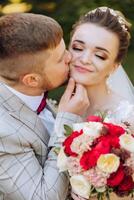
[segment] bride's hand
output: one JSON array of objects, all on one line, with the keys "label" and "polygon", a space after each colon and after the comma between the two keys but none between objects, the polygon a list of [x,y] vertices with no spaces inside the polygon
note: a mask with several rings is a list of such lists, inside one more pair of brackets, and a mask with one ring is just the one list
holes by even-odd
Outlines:
[{"label": "bride's hand", "polygon": [[[58,112],[69,112],[74,114],[81,115],[85,113],[90,104],[89,101],[86,89],[83,85],[75,83],[75,82],[71,77],[68,84],[68,85],[60,101],[59,105]],[[75,93],[73,93],[74,91],[75,88]]]}]

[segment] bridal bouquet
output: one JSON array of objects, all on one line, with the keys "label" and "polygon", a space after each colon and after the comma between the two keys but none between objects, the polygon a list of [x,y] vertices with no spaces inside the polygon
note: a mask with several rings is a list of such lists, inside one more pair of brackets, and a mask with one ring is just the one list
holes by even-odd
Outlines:
[{"label": "bridal bouquet", "polygon": [[71,185],[73,192],[82,197],[88,199],[93,196],[96,196],[98,200],[105,198],[110,199],[110,192],[115,192],[117,196],[121,197],[131,195],[133,196],[134,186],[134,136],[128,132],[121,126],[103,121],[101,117],[97,116],[89,116],[87,122],[73,124],[73,129],[65,125],[66,133],[68,136],[63,143],[62,147],[59,152],[58,157],[57,165],[60,171],[68,171]]}]

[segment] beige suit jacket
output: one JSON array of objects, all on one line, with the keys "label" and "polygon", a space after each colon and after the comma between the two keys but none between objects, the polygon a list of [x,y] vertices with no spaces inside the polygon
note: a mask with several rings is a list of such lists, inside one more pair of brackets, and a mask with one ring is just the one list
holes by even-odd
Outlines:
[{"label": "beige suit jacket", "polygon": [[56,118],[55,127],[61,134],[58,138],[55,131],[49,139],[49,136],[46,129],[37,114],[28,107],[16,96],[10,91],[0,82],[0,200],[64,200],[66,197],[68,189],[68,179],[65,173],[59,173],[59,172],[56,166],[56,155],[52,150],[48,152],[48,144],[50,138],[50,145],[51,146],[61,145],[60,141],[62,137],[63,131],[63,124],[67,124],[70,125],[75,122],[79,122],[80,118],[75,115],[67,113],[59,113]]}]

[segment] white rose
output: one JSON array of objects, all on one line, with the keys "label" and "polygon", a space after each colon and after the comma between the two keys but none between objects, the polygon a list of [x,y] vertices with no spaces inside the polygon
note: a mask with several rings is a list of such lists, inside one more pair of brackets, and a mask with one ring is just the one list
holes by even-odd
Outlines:
[{"label": "white rose", "polygon": [[64,150],[65,149],[61,148],[59,154],[58,153],[57,163],[57,167],[58,167],[60,172],[66,171],[67,170],[67,166],[68,158],[64,152]]},{"label": "white rose", "polygon": [[74,131],[78,131],[78,132],[83,129],[83,128],[87,123],[88,125],[88,122],[85,122],[81,123],[74,123],[73,125],[73,129]]},{"label": "white rose", "polygon": [[88,136],[90,135],[83,134],[79,136],[74,139],[71,145],[71,150],[76,153],[80,155],[84,154],[82,153],[84,152],[91,149],[90,145],[91,146],[93,142],[93,137]]},{"label": "white rose", "polygon": [[99,122],[88,122],[88,124],[87,122],[83,128],[83,133],[88,135],[91,136],[96,137],[100,136],[101,130],[102,132],[103,124]]},{"label": "white rose", "polygon": [[78,195],[80,195],[80,196],[88,199],[90,195],[91,187],[90,183],[88,182],[86,178],[82,175],[75,175],[70,178],[70,182],[72,187],[72,189],[74,192],[75,193]]},{"label": "white rose", "polygon": [[111,173],[116,172],[119,166],[120,162],[119,157],[114,154],[110,153],[112,154],[105,154],[101,155],[97,161],[97,167],[104,172],[109,173]]},{"label": "white rose", "polygon": [[134,137],[133,137],[129,134],[124,134],[120,136],[119,139],[120,146],[126,150],[131,152],[134,153]]},{"label": "white rose", "polygon": [[97,192],[98,192],[102,193],[106,191],[106,187],[104,186],[102,187],[95,188]]}]

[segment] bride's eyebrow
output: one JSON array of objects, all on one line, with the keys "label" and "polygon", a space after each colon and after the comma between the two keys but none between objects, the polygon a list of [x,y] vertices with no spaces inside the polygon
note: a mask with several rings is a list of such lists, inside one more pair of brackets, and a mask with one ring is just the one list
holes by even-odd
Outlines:
[{"label": "bride's eyebrow", "polygon": [[[95,48],[99,50],[102,50],[108,53],[109,54],[111,53],[106,49],[105,48],[96,46]],[[85,42],[80,40],[75,40],[72,42],[77,42],[83,44],[85,44]]]},{"label": "bride's eyebrow", "polygon": [[96,49],[105,51],[106,52],[109,54],[111,53],[106,49],[102,47],[95,47]]},{"label": "bride's eyebrow", "polygon": [[77,42],[83,44],[85,44],[83,41],[79,40],[75,40],[72,42]]}]

